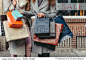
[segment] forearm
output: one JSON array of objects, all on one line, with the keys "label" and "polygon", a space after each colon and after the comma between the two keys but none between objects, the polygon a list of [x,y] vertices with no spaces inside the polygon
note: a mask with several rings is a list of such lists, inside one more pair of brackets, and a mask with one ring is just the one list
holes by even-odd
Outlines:
[{"label": "forearm", "polygon": [[27,17],[35,16],[35,14],[31,11],[23,11],[23,15]]}]

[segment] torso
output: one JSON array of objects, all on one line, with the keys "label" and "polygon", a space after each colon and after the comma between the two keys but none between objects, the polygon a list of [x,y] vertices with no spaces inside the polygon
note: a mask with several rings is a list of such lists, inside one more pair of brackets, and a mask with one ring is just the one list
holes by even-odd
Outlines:
[{"label": "torso", "polygon": [[48,7],[48,0],[42,0],[42,1],[39,6],[38,1],[39,0],[36,0],[35,5],[32,1],[32,0],[31,1],[31,6],[33,7],[30,7],[38,13],[43,12],[45,12],[49,10]]},{"label": "torso", "polygon": [[19,1],[18,3],[18,0],[16,0],[17,2],[16,9],[18,10],[25,11],[25,6],[22,8],[19,7],[19,3],[21,1],[23,0],[19,0]]}]

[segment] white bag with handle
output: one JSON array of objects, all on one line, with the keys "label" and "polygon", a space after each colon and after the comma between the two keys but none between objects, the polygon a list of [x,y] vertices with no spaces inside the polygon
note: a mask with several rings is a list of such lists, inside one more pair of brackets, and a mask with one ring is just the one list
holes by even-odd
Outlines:
[{"label": "white bag with handle", "polygon": [[19,6],[20,8],[24,7],[27,3],[27,1],[25,0],[19,0]]}]

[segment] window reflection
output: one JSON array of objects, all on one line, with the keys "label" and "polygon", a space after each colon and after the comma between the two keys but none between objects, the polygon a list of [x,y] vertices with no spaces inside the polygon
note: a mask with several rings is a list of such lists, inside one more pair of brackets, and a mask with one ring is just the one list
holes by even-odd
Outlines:
[{"label": "window reflection", "polygon": [[[58,10],[58,14],[57,15],[61,14],[65,16],[82,16],[86,15],[86,10]],[[57,0],[57,3],[85,3],[86,1],[86,0]]]}]

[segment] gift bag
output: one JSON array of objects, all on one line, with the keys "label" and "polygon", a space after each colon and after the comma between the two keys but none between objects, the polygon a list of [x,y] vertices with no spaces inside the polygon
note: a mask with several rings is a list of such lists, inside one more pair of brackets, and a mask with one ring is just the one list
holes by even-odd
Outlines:
[{"label": "gift bag", "polygon": [[24,25],[20,28],[10,28],[8,24],[8,21],[4,21],[3,23],[5,32],[6,38],[6,40],[7,42],[17,40],[24,39],[28,37],[29,37],[29,35],[27,29],[27,28],[23,19],[22,18],[23,24]]},{"label": "gift bag", "polygon": [[72,37],[73,37],[73,35],[70,29],[66,23],[62,15],[60,15],[55,18],[55,23],[59,23],[64,25],[59,38],[59,43],[63,41]]},{"label": "gift bag", "polygon": [[56,38],[44,39],[39,39],[34,33],[33,40],[33,41],[40,42],[40,43],[44,43],[53,45],[57,45],[59,40],[59,37],[63,27],[63,24],[55,23],[56,33]]},{"label": "gift bag", "polygon": [[36,19],[35,30],[35,35],[39,37],[40,36],[49,36],[50,34],[50,22],[49,18],[38,18]]},{"label": "gift bag", "polygon": [[7,12],[7,16],[8,22],[9,27],[18,28],[20,28],[23,24],[22,20],[16,21],[12,15],[11,13],[13,12]]},{"label": "gift bag", "polygon": [[29,3],[25,0],[20,0],[19,3],[19,7],[22,8],[25,6],[27,5],[25,4]]},{"label": "gift bag", "polygon": [[18,21],[22,19],[23,17],[23,15],[17,10],[13,10],[15,11],[11,11],[13,12],[11,13],[15,20],[16,21]]},{"label": "gift bag", "polygon": [[40,36],[42,35],[38,36],[40,39],[51,38],[55,38],[56,36],[55,23],[54,19],[50,20],[50,35],[48,36]]}]

